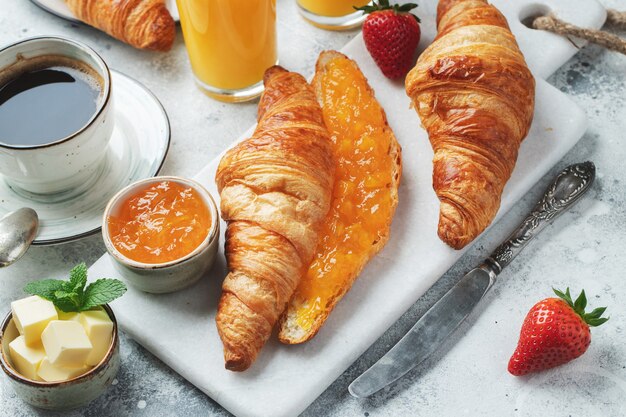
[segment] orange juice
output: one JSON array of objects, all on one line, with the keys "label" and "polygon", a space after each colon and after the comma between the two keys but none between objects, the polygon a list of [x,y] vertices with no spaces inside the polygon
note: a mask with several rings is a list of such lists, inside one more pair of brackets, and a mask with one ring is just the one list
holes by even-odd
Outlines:
[{"label": "orange juice", "polygon": [[276,29],[276,0],[177,0],[183,34],[194,74],[201,85],[208,93],[233,92],[246,89],[257,84],[262,80],[265,70],[277,62]]},{"label": "orange juice", "polygon": [[370,0],[297,0],[300,6],[310,12],[321,16],[336,17],[346,16],[355,12],[353,6],[360,7],[367,5]]}]

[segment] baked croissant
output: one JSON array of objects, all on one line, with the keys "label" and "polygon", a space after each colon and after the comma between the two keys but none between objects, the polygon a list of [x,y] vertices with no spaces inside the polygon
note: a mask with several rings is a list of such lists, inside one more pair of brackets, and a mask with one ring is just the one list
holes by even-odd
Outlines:
[{"label": "baked croissant", "polygon": [[461,249],[474,239],[491,223],[499,208],[503,189],[514,168],[520,144],[529,131],[534,111],[535,82],[503,15],[485,0],[440,0],[438,7],[438,34],[434,41],[421,55],[406,79],[406,90],[427,132],[434,151],[433,187],[440,201],[438,236],[454,249]]},{"label": "baked croissant", "polygon": [[69,8],[77,18],[136,48],[163,51],[171,50],[175,35],[175,22],[166,7],[163,0],[65,0]]},{"label": "baked croissant", "polygon": [[229,273],[225,279],[216,319],[218,331],[223,343],[226,369],[242,372],[253,363],[259,351],[270,336],[274,325],[285,308],[300,279],[311,261],[318,242],[319,230],[329,208],[334,178],[334,163],[329,135],[323,121],[322,112],[312,89],[302,76],[279,67],[272,67],[266,71],[264,79],[265,91],[259,103],[258,124],[253,136],[228,151],[221,160],[216,175],[216,180],[221,199],[222,218],[228,223],[225,247]]}]

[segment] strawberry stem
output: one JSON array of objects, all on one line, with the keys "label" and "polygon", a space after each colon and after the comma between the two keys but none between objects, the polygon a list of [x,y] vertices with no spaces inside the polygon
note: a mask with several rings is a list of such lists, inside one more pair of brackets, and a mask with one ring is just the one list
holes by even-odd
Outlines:
[{"label": "strawberry stem", "polygon": [[553,288],[554,293],[560,298],[564,300],[589,326],[596,327],[604,323],[610,319],[607,317],[601,317],[607,307],[600,307],[595,309],[589,313],[585,313],[585,309],[587,305],[587,300],[584,289],[574,302],[572,299],[569,286],[564,293],[561,291]]},{"label": "strawberry stem", "polygon": [[414,3],[396,4],[390,5],[389,0],[380,0],[377,2],[372,0],[372,4],[360,7],[352,6],[356,10],[363,11],[364,14],[368,14],[384,10],[393,10],[396,14],[407,13],[411,14],[418,21],[416,22],[421,22],[419,18],[413,14],[408,12],[415,8],[419,6]]}]

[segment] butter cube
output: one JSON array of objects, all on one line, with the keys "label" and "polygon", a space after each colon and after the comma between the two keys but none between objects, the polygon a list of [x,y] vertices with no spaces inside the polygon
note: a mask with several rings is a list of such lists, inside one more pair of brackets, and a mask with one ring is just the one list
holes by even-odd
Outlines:
[{"label": "butter cube", "polygon": [[37,296],[31,296],[11,303],[13,319],[19,332],[25,337],[25,343],[30,346],[39,345],[42,332],[51,321],[58,318],[57,312],[52,302]]},{"label": "butter cube", "polygon": [[70,321],[52,320],[42,333],[41,338],[46,354],[50,363],[58,367],[80,368],[84,365],[87,358],[92,349],[92,346],[81,324],[75,321]]},{"label": "butter cube", "polygon": [[66,381],[79,376],[87,372],[91,367],[85,366],[75,368],[71,368],[56,366],[51,363],[47,357],[44,357],[39,367],[38,376],[44,381],[49,382]]},{"label": "butter cube", "polygon": [[85,311],[80,313],[80,322],[84,328],[93,348],[86,360],[86,365],[95,366],[100,362],[106,354],[110,346],[111,342],[113,328],[113,324],[108,314],[103,310],[94,310],[92,311]]},{"label": "butter cube", "polygon": [[79,322],[79,313],[75,312],[64,312],[61,310],[57,308],[56,311],[57,309],[58,320],[75,321]]},{"label": "butter cube", "polygon": [[26,345],[24,336],[19,336],[9,343],[9,351],[12,362],[16,370],[25,377],[32,380],[38,380],[37,373],[38,368],[45,355],[44,349],[41,344],[33,347]]}]

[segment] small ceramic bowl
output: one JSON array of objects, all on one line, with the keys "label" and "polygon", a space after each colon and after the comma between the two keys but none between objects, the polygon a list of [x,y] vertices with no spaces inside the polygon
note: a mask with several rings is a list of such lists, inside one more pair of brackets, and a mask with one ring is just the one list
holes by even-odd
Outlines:
[{"label": "small ceramic bowl", "polygon": [[[213,265],[217,253],[219,237],[219,217],[217,207],[209,192],[201,185],[195,181],[173,176],[161,176],[138,181],[128,186],[115,195],[109,202],[104,213],[102,231],[105,246],[113,261],[115,268],[130,285],[142,291],[152,293],[167,293],[176,291],[190,286],[199,280]],[[167,262],[150,264],[136,261],[127,257],[116,249],[111,240],[108,228],[108,220],[109,216],[118,212],[122,203],[138,189],[164,181],[175,182],[194,189],[200,195],[210,212],[212,223],[207,235],[200,245],[190,253],[182,258]]]},{"label": "small ceramic bowl", "polygon": [[6,316],[0,327],[0,365],[7,376],[17,395],[25,402],[35,407],[52,410],[67,410],[84,406],[103,393],[112,382],[117,374],[120,366],[119,342],[117,321],[110,307],[105,304],[104,308],[114,324],[111,344],[105,356],[101,362],[83,375],[66,381],[58,382],[48,382],[36,381],[25,378],[14,369],[9,351],[9,343],[20,335],[13,321],[11,312]]}]

